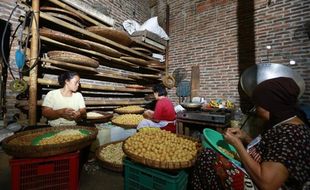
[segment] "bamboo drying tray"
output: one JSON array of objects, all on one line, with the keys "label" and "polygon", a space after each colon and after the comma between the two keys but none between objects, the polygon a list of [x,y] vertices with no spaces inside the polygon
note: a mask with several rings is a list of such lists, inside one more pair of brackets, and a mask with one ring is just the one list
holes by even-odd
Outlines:
[{"label": "bamboo drying tray", "polygon": [[45,12],[45,13],[55,17],[57,18],[65,21],[78,26],[82,28],[85,26],[78,21],[73,18],[68,16],[64,14],[57,13],[51,12]]},{"label": "bamboo drying tray", "polygon": [[143,59],[132,57],[123,56],[119,58],[123,59],[122,60],[128,61],[137,65],[143,66],[147,66],[148,65],[148,61],[147,61]]},{"label": "bamboo drying tray", "polygon": [[[113,118],[111,122],[112,122],[112,124],[125,128],[136,128],[141,120],[143,119],[143,116],[139,114],[121,114],[123,115],[119,115]],[[135,118],[136,122],[137,123],[124,123],[126,122],[134,120]],[[122,123],[118,122],[117,118],[118,119],[121,120],[118,118],[121,118]],[[138,119],[139,119],[141,118],[141,119],[139,122]]]},{"label": "bamboo drying tray", "polygon": [[123,45],[125,46],[129,46],[132,42],[131,38],[129,36],[126,32],[115,29],[111,27],[93,26],[86,28],[86,30],[90,32],[91,32],[106,38]]},{"label": "bamboo drying tray", "polygon": [[147,55],[151,55],[152,53],[153,52],[148,49],[140,47],[131,47],[131,49],[138,51]]},{"label": "bamboo drying tray", "polygon": [[[123,146],[123,150],[126,155],[134,161],[151,167],[159,169],[172,170],[182,169],[191,167],[195,164],[196,158],[196,157],[188,161],[178,162],[166,162],[153,160],[146,158],[143,157],[136,154],[132,153],[127,150],[126,149],[124,145],[125,143],[124,141]],[[201,148],[201,146],[198,142],[198,140],[187,136],[181,135],[176,135],[179,137],[188,139],[192,141],[197,142],[197,155]]]},{"label": "bamboo drying tray", "polygon": [[[44,157],[56,155],[65,153],[72,152],[79,150],[91,144],[96,138],[98,132],[96,128],[91,127],[77,126],[67,126],[63,127],[52,127],[32,130],[21,132],[7,138],[2,141],[2,147],[6,153],[15,157]],[[76,140],[63,143],[54,144],[46,145],[33,145],[32,143],[34,139],[38,137],[47,133],[54,132],[58,132],[66,129],[74,129],[85,130],[89,132],[89,134],[82,138]],[[15,144],[10,142],[13,140],[17,140],[21,142],[21,144]]]},{"label": "bamboo drying tray", "polygon": [[94,68],[98,68],[99,66],[99,62],[93,59],[83,55],[71,52],[65,51],[50,51],[47,53],[49,58],[54,60],[66,62],[71,63],[80,64],[78,65],[88,66]]},{"label": "bamboo drying tray", "polygon": [[110,120],[113,116],[113,114],[111,113],[109,113],[101,111],[90,111],[93,112],[98,113],[102,115],[103,116],[97,117],[95,117],[87,116],[87,120],[102,122],[106,122],[110,121]]},{"label": "bamboo drying tray", "polygon": [[[114,109],[114,112],[120,114],[142,114],[143,113],[145,109],[141,107],[139,108],[141,109],[129,110],[125,110],[118,108]],[[125,107],[127,107],[126,105]]]},{"label": "bamboo drying tray", "polygon": [[84,40],[84,42],[88,43],[93,51],[97,51],[98,52],[109,56],[116,57],[118,58],[122,56],[122,55],[123,54],[118,51],[110,47],[106,46],[102,44],[87,40]]},{"label": "bamboo drying tray", "polygon": [[133,84],[134,85],[128,85],[124,86],[127,88],[138,89],[146,89],[146,87],[141,85],[137,85]]},{"label": "bamboo drying tray", "polygon": [[98,70],[96,68],[85,66],[79,65],[72,63],[66,63],[66,62],[49,59],[41,58],[40,60],[45,63],[42,64],[43,69],[44,68],[55,69],[54,67],[57,67],[59,69],[66,69],[81,72],[83,72],[83,74],[91,73],[92,74],[98,74]]},{"label": "bamboo drying tray", "polygon": [[123,164],[119,164],[113,163],[107,161],[103,158],[100,155],[100,153],[103,149],[112,144],[115,144],[125,142],[123,141],[116,141],[114,142],[105,144],[99,147],[96,151],[96,156],[97,160],[101,167],[102,166],[104,168],[117,172],[122,172],[123,170]]},{"label": "bamboo drying tray", "polygon": [[83,18],[82,18],[76,14],[70,11],[68,11],[64,9],[53,7],[44,6],[40,7],[40,9],[41,11],[45,11],[57,13],[65,14],[71,17],[74,17],[74,19],[78,19],[80,23],[81,22],[83,23],[85,22]]},{"label": "bamboo drying tray", "polygon": [[114,125],[127,129],[133,129],[137,128],[137,126],[138,124],[133,125],[135,124],[132,125],[128,124],[123,124],[115,122],[113,120],[110,122]]},{"label": "bamboo drying tray", "polygon": [[47,37],[54,40],[59,41],[63,43],[71,45],[82,48],[87,49],[91,49],[90,45],[82,40],[73,36],[57,31],[46,28],[40,28],[40,35]]}]

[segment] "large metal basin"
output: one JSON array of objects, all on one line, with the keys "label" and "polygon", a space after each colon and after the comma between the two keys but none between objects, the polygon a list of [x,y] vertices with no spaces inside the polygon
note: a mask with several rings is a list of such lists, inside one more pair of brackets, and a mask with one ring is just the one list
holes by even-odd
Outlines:
[{"label": "large metal basin", "polygon": [[286,77],[291,78],[296,82],[300,89],[299,97],[301,97],[305,90],[305,83],[301,76],[295,71],[289,67],[281,64],[271,63],[260,63],[262,64],[257,64],[250,67],[243,72],[240,79],[240,83],[242,88],[249,97],[252,97],[252,94],[256,86],[260,83],[266,80],[279,77]]}]

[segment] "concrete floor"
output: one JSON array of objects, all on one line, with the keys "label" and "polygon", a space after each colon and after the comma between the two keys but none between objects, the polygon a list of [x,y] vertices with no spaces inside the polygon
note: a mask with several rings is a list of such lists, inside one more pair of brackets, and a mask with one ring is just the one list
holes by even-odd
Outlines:
[{"label": "concrete floor", "polygon": [[[110,171],[99,166],[97,162],[96,161],[91,163],[87,163],[83,168],[82,172],[80,176],[80,190],[122,190],[124,187],[124,180],[123,175],[124,174],[111,171]],[[11,157],[9,156],[0,149],[0,184],[1,190],[10,190],[11,188],[11,180],[10,171],[9,160]]]}]

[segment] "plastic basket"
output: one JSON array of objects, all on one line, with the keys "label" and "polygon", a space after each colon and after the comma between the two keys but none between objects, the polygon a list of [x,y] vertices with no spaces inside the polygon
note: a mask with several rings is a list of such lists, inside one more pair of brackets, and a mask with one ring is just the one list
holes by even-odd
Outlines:
[{"label": "plastic basket", "polygon": [[74,153],[69,153],[51,157],[41,158],[19,159],[14,159],[14,158],[10,160],[11,174],[11,189],[14,190],[53,190],[78,190],[79,164],[79,152]]},{"label": "plastic basket", "polygon": [[125,190],[186,190],[187,188],[188,174],[183,170],[176,172],[172,173],[168,173],[155,169],[149,168],[143,165],[135,163],[127,159],[124,160],[125,172]]}]

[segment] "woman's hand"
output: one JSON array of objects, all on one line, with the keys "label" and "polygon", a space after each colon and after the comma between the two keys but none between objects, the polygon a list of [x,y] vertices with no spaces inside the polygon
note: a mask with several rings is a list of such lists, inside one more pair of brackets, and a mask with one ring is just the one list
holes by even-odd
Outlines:
[{"label": "woman's hand", "polygon": [[57,110],[59,113],[60,117],[64,118],[68,120],[75,120],[77,114],[75,110],[70,108],[65,108]]},{"label": "woman's hand", "polygon": [[238,128],[228,128],[224,133],[223,135],[225,139],[227,142],[235,147],[239,146],[241,144],[242,146],[242,139],[245,139],[246,135],[245,132],[244,132]]},{"label": "woman's hand", "polygon": [[145,112],[144,110],[143,116],[146,120],[147,119],[151,120],[153,117],[154,112],[151,110],[146,110]]},{"label": "woman's hand", "polygon": [[236,137],[238,138],[243,142],[241,143],[248,144],[252,141],[252,139],[247,133],[243,131],[239,128],[229,128],[225,131],[231,133]]}]

